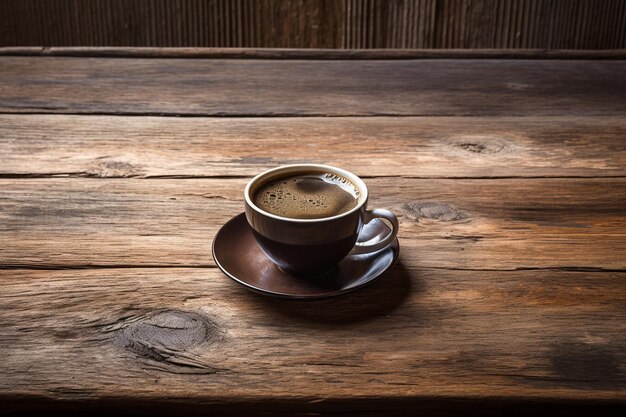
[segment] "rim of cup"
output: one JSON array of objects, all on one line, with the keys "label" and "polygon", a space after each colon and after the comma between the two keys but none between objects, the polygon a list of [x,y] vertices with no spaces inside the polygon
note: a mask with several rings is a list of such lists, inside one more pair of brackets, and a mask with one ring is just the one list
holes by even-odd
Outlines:
[{"label": "rim of cup", "polygon": [[[354,174],[346,170],[332,166],[319,164],[292,164],[290,165],[285,165],[264,171],[252,178],[247,184],[244,190],[244,198],[246,203],[255,211],[265,216],[278,220],[299,223],[311,223],[335,220],[347,216],[356,211],[360,210],[367,200],[368,196],[368,190],[363,180]],[[254,204],[251,192],[256,184],[262,181],[267,180],[278,174],[284,174],[295,173],[308,170],[318,172],[328,172],[337,174],[352,182],[359,189],[358,203],[355,207],[348,211],[334,216],[309,219],[299,219],[280,216],[270,213],[260,208]]]}]

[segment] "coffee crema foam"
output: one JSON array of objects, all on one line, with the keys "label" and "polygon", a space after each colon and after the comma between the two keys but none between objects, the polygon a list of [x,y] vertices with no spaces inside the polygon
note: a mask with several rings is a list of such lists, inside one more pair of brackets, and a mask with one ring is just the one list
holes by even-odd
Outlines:
[{"label": "coffee crema foam", "polygon": [[254,204],[261,209],[272,214],[283,217],[301,219],[310,219],[330,217],[347,212],[357,206],[359,198],[359,190],[352,182],[341,176],[331,173],[303,173],[291,176],[287,176],[269,181],[256,190],[253,197]]}]

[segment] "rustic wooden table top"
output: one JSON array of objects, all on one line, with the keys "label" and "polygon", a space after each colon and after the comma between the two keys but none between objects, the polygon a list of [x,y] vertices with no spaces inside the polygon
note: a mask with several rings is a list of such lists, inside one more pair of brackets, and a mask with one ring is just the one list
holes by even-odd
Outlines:
[{"label": "rustic wooden table top", "polygon": [[[626,63],[625,59],[530,59],[527,55],[480,58],[404,53],[316,53],[176,51],[152,51],[144,58],[135,50],[93,51],[4,49],[0,56],[0,412],[103,410],[160,414],[199,412],[333,413],[348,409],[360,415],[415,411],[444,414],[470,411],[513,414],[549,406],[552,411],[621,413],[626,405]],[[276,165],[306,161],[336,165],[362,175],[371,190],[371,206],[391,209],[399,216],[401,253],[398,264],[373,285],[350,295],[325,301],[293,302],[260,297],[231,281],[216,268],[211,256],[211,240],[220,226],[243,209],[242,188],[251,175]]]}]

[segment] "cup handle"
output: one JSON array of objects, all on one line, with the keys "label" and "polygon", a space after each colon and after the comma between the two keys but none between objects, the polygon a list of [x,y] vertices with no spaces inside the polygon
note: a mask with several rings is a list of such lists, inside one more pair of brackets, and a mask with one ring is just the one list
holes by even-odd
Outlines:
[{"label": "cup handle", "polygon": [[371,243],[374,239],[364,242],[357,242],[349,255],[357,255],[375,252],[388,246],[396,237],[399,227],[398,219],[391,211],[384,209],[375,209],[373,210],[366,210],[362,216],[364,224],[366,224],[375,219],[380,218],[387,220],[391,223],[392,229],[388,235],[384,238],[382,240]]}]

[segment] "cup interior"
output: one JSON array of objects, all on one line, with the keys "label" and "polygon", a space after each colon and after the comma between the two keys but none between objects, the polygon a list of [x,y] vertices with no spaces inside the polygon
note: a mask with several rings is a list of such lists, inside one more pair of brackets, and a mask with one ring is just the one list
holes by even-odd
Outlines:
[{"label": "cup interior", "polygon": [[[268,170],[256,176],[248,182],[244,191],[244,197],[248,205],[256,211],[270,217],[283,220],[297,222],[312,222],[335,219],[349,214],[360,209],[367,200],[368,196],[368,191],[364,182],[356,175],[348,171],[335,167],[325,165],[311,164],[294,164],[280,167]],[[283,177],[302,174],[312,174],[324,173],[331,173],[343,177],[355,185],[359,192],[356,206],[350,210],[344,213],[329,217],[309,219],[300,219],[278,216],[263,210],[254,204],[254,196],[256,191],[268,182]]]}]

